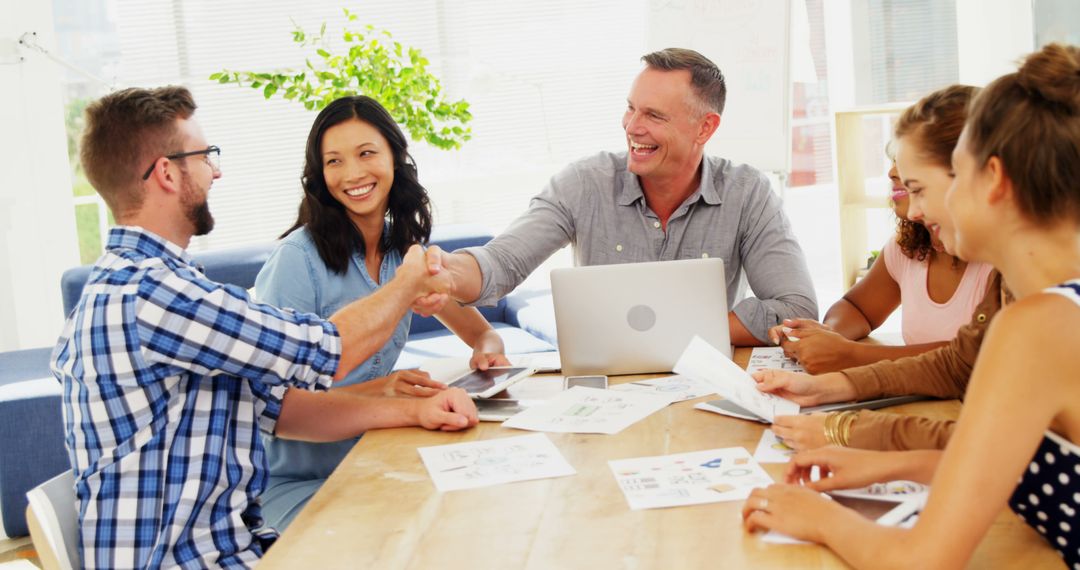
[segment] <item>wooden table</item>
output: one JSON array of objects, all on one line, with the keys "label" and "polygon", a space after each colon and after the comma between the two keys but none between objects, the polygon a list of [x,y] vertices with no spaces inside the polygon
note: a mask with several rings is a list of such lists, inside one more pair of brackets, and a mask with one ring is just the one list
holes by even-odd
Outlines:
[{"label": "wooden table", "polygon": [[[412,428],[373,431],[365,435],[265,557],[259,568],[499,569],[626,568],[843,568],[847,565],[826,548],[814,545],[770,545],[743,531],[740,519],[741,501],[675,508],[631,511],[607,464],[608,460],[742,446],[753,452],[765,426],[692,409],[702,399],[674,404],[615,435],[547,434],[579,474],[569,477],[520,482],[481,489],[437,493],[415,448],[529,434],[488,422],[461,433],[441,433]],[[1062,568],[1060,557],[1033,531],[1006,508],[972,558],[972,568]],[[553,394],[561,389],[561,376],[541,376],[520,383],[511,390],[513,397],[527,398]],[[934,417],[955,417],[960,407],[957,401],[910,404],[892,410]],[[775,480],[782,480],[786,465],[764,464]],[[751,351],[739,348],[735,360],[744,367]],[[643,377],[613,377],[612,384]]]}]

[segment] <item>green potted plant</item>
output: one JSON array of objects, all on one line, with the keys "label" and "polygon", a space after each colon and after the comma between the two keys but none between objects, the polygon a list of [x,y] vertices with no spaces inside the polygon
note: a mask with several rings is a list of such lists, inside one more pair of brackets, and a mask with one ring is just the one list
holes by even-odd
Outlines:
[{"label": "green potted plant", "polygon": [[266,99],[280,97],[303,104],[307,110],[320,110],[335,99],[345,96],[363,94],[378,100],[415,141],[424,141],[439,149],[457,149],[471,137],[469,104],[465,100],[448,101],[443,94],[439,79],[426,69],[429,63],[418,50],[393,40],[390,33],[370,26],[357,27],[358,16],[344,8],[346,19],[342,35],[345,47],[342,53],[332,53],[324,22],[317,35],[309,35],[297,25],[291,39],[302,48],[313,51],[313,57],[307,57],[304,70],[250,71],[222,70],[211,75],[210,79],[223,84],[233,83],[261,90]]}]

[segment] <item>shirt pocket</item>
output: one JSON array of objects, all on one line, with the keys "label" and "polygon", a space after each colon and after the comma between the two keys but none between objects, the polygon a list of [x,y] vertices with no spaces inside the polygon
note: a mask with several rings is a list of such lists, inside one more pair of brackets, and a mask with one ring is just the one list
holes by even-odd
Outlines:
[{"label": "shirt pocket", "polygon": [[639,244],[617,238],[606,238],[596,238],[588,249],[584,251],[586,258],[578,260],[581,265],[604,265],[651,261],[655,261],[654,256],[644,247]]}]

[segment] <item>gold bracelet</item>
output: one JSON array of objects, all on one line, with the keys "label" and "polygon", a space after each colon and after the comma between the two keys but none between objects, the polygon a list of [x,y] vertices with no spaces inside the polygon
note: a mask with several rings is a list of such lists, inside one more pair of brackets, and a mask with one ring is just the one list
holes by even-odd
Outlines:
[{"label": "gold bracelet", "polygon": [[857,416],[857,411],[846,411],[843,420],[842,425],[839,426],[838,431],[838,438],[842,446],[848,447],[850,443],[850,435],[852,426]]},{"label": "gold bracelet", "polygon": [[829,444],[838,445],[836,438],[836,422],[839,416],[839,412],[831,412],[826,415],[823,429],[825,438]]}]

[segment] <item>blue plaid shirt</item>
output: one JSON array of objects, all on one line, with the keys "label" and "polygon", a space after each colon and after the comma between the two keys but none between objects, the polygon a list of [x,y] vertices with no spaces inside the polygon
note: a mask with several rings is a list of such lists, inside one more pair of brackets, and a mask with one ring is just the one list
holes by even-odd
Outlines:
[{"label": "blue plaid shirt", "polygon": [[334,325],[315,316],[253,303],[244,289],[210,281],[182,248],[140,228],[126,227],[111,230],[106,251],[93,268],[78,305],[70,315],[53,354],[53,372],[63,384],[66,442],[75,475],[80,517],[82,563],[87,567],[251,567],[277,533],[263,526],[258,497],[268,482],[268,469],[259,431],[273,433],[286,388],[325,389],[330,385],[340,357],[340,339]]}]

